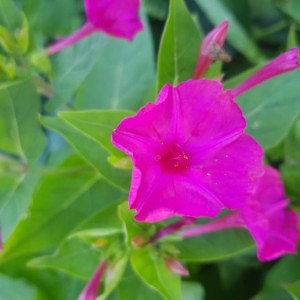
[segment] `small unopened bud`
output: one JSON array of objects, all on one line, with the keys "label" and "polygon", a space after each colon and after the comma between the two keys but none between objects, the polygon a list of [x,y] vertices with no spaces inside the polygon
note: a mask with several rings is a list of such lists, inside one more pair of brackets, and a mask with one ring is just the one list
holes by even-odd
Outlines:
[{"label": "small unopened bud", "polygon": [[182,263],[175,259],[170,257],[168,257],[164,259],[166,267],[173,273],[177,275],[184,276],[184,277],[189,276],[189,272],[185,266]]},{"label": "small unopened bud", "polygon": [[205,72],[212,62],[216,60],[221,60],[225,62],[231,62],[231,57],[224,51],[223,46],[226,37],[228,26],[228,21],[224,21],[216,27],[205,37],[201,46],[200,51],[194,72],[193,78],[196,79],[200,78]]},{"label": "small unopened bud", "polygon": [[258,85],[271,78],[293,70],[299,68],[300,64],[299,53],[299,48],[296,47],[289,50],[280,55],[268,63],[259,70],[236,87],[232,91],[234,96],[236,97]]},{"label": "small unopened bud", "polygon": [[138,248],[144,246],[145,242],[145,240],[143,236],[142,235],[138,235],[134,237],[131,241],[132,246]]}]

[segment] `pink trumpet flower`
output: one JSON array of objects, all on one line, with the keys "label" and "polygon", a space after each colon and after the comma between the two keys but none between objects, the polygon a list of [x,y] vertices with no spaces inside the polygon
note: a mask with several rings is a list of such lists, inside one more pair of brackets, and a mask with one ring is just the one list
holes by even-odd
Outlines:
[{"label": "pink trumpet flower", "polygon": [[[131,157],[134,165],[129,196],[129,207],[137,212],[135,217],[137,221],[154,222],[175,216],[192,217],[215,217],[223,208],[232,209],[241,209],[249,198],[253,197],[259,180],[263,173],[263,166],[262,162],[263,150],[254,139],[244,133],[246,122],[240,109],[235,102],[235,97],[269,78],[299,67],[299,48],[293,48],[272,61],[255,74],[250,77],[250,84],[247,80],[232,90],[224,91],[223,86],[219,81],[202,79],[185,81],[174,87],[168,84],[164,86],[158,96],[156,103],[149,103],[139,110],[134,116],[125,118],[112,133],[112,143]],[[220,41],[224,40],[224,34],[221,34]],[[210,43],[206,42],[205,49]]]},{"label": "pink trumpet flower", "polygon": [[267,166],[264,174],[259,183],[257,191],[253,197],[247,201],[240,211],[235,212],[216,220],[206,224],[189,228],[182,231],[181,234],[184,237],[188,237],[223,230],[229,228],[241,227],[249,230],[257,245],[258,251],[258,257],[260,261],[267,261],[275,259],[288,253],[297,253],[297,244],[299,243],[300,233],[298,227],[298,218],[295,212],[287,208],[289,202],[284,195],[284,189],[280,177],[279,172],[272,168]]},{"label": "pink trumpet flower", "polygon": [[107,263],[108,262],[104,261],[100,263],[100,264],[93,275],[92,276],[92,277],[81,293],[79,297],[79,300],[95,300],[97,297],[99,285],[102,277],[106,268]]},{"label": "pink trumpet flower", "polygon": [[130,41],[143,27],[138,15],[140,4],[140,0],[85,0],[84,5],[87,18],[87,22],[73,34],[60,40],[47,48],[48,54],[54,54],[70,46],[93,33],[99,31],[115,37],[125,39]]},{"label": "pink trumpet flower", "polygon": [[131,187],[129,195],[129,207],[137,211],[136,220],[150,222],[159,221],[172,216],[207,217],[214,217],[225,207],[232,209],[239,208],[253,194],[258,180],[262,173],[262,160],[263,152],[260,146],[251,137],[244,133],[246,123],[239,106],[233,101],[232,92],[224,92],[221,82],[210,80],[192,80],[181,83],[176,88],[166,84],[159,95],[156,103],[149,103],[134,116],[125,118],[114,131],[112,136],[113,144],[133,158],[134,166]]}]

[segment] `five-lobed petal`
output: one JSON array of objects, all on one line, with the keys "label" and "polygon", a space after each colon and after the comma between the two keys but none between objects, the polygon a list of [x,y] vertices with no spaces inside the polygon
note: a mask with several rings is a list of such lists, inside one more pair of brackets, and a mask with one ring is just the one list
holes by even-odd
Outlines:
[{"label": "five-lobed petal", "polygon": [[132,40],[136,33],[143,29],[143,26],[140,20],[138,15],[140,4],[139,0],[95,0],[86,0],[84,1],[87,18],[92,25],[99,30],[107,34],[128,40]]},{"label": "five-lobed petal", "polygon": [[148,104],[138,111],[135,116],[124,119],[114,131],[112,137],[113,143],[119,148],[131,156],[134,166],[131,186],[129,196],[129,206],[137,211],[136,220],[150,222],[159,221],[172,216],[215,217],[223,208],[236,209],[242,207],[245,201],[253,194],[258,180],[262,173],[262,149],[253,139],[244,133],[246,123],[241,111],[235,102],[231,93],[223,91],[223,87],[220,82],[211,80],[189,80],[174,87],[167,85],[163,88],[156,103]]},{"label": "five-lobed petal", "polygon": [[241,215],[244,220],[246,226],[255,240],[258,248],[258,256],[261,261],[265,261],[275,259],[287,253],[296,253],[299,240],[299,231],[297,227],[298,222],[297,215],[295,212],[287,208],[289,202],[284,195],[284,188],[278,171],[266,165],[265,172],[259,183],[255,197],[251,200],[247,201],[246,205],[241,209]]}]

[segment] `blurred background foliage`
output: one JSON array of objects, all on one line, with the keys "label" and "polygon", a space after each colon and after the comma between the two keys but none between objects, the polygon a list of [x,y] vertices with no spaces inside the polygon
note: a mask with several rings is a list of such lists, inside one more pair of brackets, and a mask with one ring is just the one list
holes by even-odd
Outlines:
[{"label": "blurred background foliage", "polygon": [[[274,262],[262,264],[257,261],[252,240],[245,232],[232,230],[186,241],[167,241],[159,247],[162,253],[174,253],[188,266],[191,275],[184,280],[180,289],[178,277],[168,275],[160,257],[147,248],[140,250],[132,249],[128,254],[123,239],[124,234],[129,240],[138,234],[149,236],[163,224],[148,226],[132,223],[132,215],[122,203],[126,198],[130,174],[127,158],[110,145],[110,132],[122,118],[156,97],[157,87],[174,78],[176,72],[168,62],[168,57],[178,56],[183,60],[180,80],[189,79],[203,36],[225,18],[230,22],[226,48],[233,61],[222,66],[216,63],[207,74],[210,78],[218,76],[222,67],[225,86],[232,87],[268,60],[291,47],[299,46],[300,30],[300,0],[186,0],[191,17],[186,17],[183,10],[178,10],[188,21],[190,28],[180,28],[180,19],[169,25],[179,34],[178,49],[162,38],[169,10],[169,0],[143,0],[141,15],[146,29],[130,43],[100,34],[96,34],[50,58],[45,54],[44,47],[59,38],[73,32],[85,21],[82,0],[0,0],[0,220],[2,236],[5,246],[0,258],[0,299],[63,299],[76,299],[102,257],[106,257],[115,252],[111,279],[101,285],[107,299],[158,299],[209,300],[224,299],[283,300],[300,299],[300,255],[286,257]],[[248,121],[248,130],[266,149],[266,161],[281,170],[287,193],[294,207],[300,207],[300,71],[298,70],[272,80],[238,98]],[[144,271],[143,262],[150,267]],[[196,23],[198,29],[191,29]]]}]

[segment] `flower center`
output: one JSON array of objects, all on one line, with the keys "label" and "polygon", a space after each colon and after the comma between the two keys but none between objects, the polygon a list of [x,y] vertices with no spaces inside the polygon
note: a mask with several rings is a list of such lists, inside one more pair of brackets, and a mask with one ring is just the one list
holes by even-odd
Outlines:
[{"label": "flower center", "polygon": [[183,172],[187,170],[189,166],[189,158],[188,156],[178,144],[174,144],[166,145],[162,142],[163,149],[160,153],[155,156],[157,160],[166,171],[179,172]]}]

